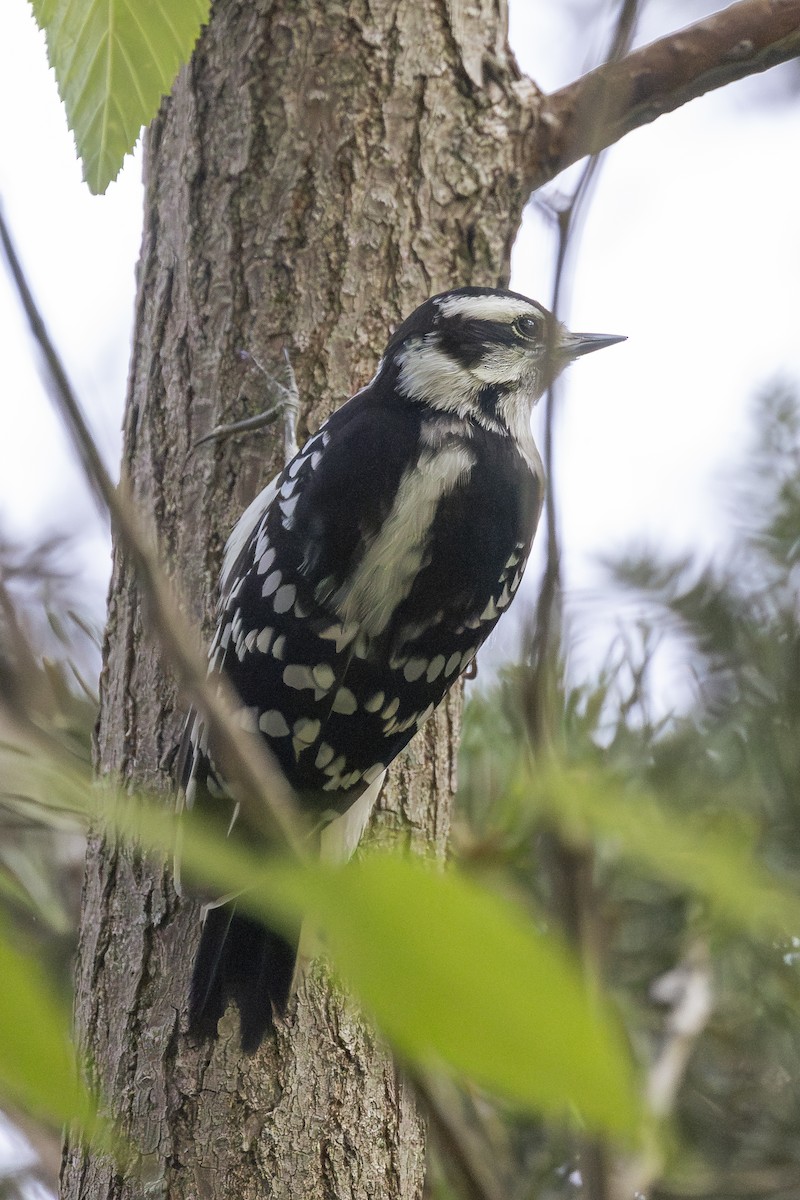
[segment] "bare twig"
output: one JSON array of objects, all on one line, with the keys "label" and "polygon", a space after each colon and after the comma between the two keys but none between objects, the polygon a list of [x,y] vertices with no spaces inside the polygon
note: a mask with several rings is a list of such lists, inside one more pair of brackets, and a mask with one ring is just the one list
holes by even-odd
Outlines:
[{"label": "bare twig", "polygon": [[[646,1083],[647,1102],[656,1121],[663,1121],[674,1112],[679,1091],[684,1079],[692,1052],[698,1039],[706,1028],[713,1006],[713,990],[708,945],[702,939],[692,947],[684,962],[655,981],[649,990],[653,999],[668,1006],[664,1041],[648,1072]],[[663,1170],[665,1157],[659,1147],[652,1142],[645,1150],[618,1171],[618,1195],[623,1196],[639,1195],[650,1198]],[[734,1190],[715,1181],[707,1190],[716,1194],[734,1195]],[[681,1194],[693,1194],[691,1190],[684,1192],[682,1187]]]},{"label": "bare twig", "polygon": [[525,153],[530,187],[532,191],[587,154],[596,154],[626,134],[710,91],[800,56],[800,0],[741,0],[720,12],[635,51],[617,61],[607,63],[540,101],[539,120],[531,131]]},{"label": "bare twig", "polygon": [[647,1094],[651,1109],[656,1117],[663,1118],[671,1113],[695,1043],[708,1022],[713,1007],[713,992],[708,947],[704,941],[699,941],[681,965],[662,976],[653,983],[650,990],[654,999],[669,1006],[665,1042],[650,1069],[647,1082]]},{"label": "bare twig", "polygon": [[4,218],[0,210],[0,239],[24,310],[44,361],[46,380],[54,402],[82,464],[90,486],[99,505],[108,511],[118,538],[132,562],[156,635],[184,693],[205,716],[216,754],[252,827],[267,828],[273,839],[276,835],[301,858],[305,855],[303,833],[297,816],[293,794],[274,758],[262,740],[245,736],[237,724],[236,715],[241,706],[222,678],[211,687],[207,679],[207,662],[195,647],[195,639],[176,603],[171,587],[141,531],[129,497],[112,483],[27,283]]},{"label": "bare twig", "polygon": [[452,1096],[448,1102],[443,1081],[438,1081],[420,1071],[413,1071],[412,1078],[415,1090],[427,1113],[431,1127],[435,1132],[442,1149],[456,1171],[463,1190],[461,1194],[468,1200],[500,1200],[504,1193],[499,1181],[489,1178],[485,1158],[473,1144],[473,1139],[456,1115]]},{"label": "bare twig", "polygon": [[[545,497],[546,561],[534,617],[530,651],[531,671],[527,689],[529,731],[534,752],[549,745],[553,723],[551,673],[555,668],[560,647],[561,625],[561,572],[557,517],[553,439],[554,417],[558,394],[558,382],[554,379],[546,390],[543,457],[548,484]],[[601,158],[600,154],[593,154],[585,166],[571,197],[557,212],[558,242],[551,307],[554,314],[558,317],[569,254],[574,251],[576,231],[591,190]],[[638,0],[622,0],[608,52],[607,64],[625,56],[633,38],[638,9]]]},{"label": "bare twig", "polygon": [[[533,621],[529,654],[530,668],[526,685],[526,717],[533,754],[544,754],[550,749],[559,717],[556,711],[559,689],[557,681],[562,644],[562,597],[561,566],[554,478],[554,413],[558,398],[557,382],[552,380],[546,394],[543,456],[548,485],[545,510],[546,530],[546,561]],[[601,937],[594,886],[594,853],[591,847],[576,849],[555,838],[548,840],[555,907],[567,934],[581,956],[590,979],[598,979],[601,967]],[[569,258],[575,247],[576,233],[599,166],[601,156],[594,152],[586,164],[570,199],[557,210],[558,245],[551,306],[553,313],[558,317]],[[612,1188],[609,1149],[599,1140],[585,1137],[580,1140],[579,1157],[584,1196],[589,1200],[609,1200]],[[631,45],[638,13],[638,0],[622,0],[607,57],[607,65],[623,57]]]}]

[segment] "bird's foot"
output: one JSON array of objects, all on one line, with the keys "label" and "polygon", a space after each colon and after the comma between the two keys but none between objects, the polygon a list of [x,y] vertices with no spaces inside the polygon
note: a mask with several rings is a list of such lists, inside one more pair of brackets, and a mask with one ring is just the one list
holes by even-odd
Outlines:
[{"label": "bird's foot", "polygon": [[252,432],[270,425],[282,417],[284,422],[284,461],[289,462],[297,452],[297,425],[299,417],[299,391],[288,351],[283,349],[286,383],[279,382],[250,351],[240,351],[242,359],[253,364],[266,382],[268,392],[276,399],[271,407],[260,413],[242,420],[218,425],[194,443],[194,450],[205,444],[240,434]]}]

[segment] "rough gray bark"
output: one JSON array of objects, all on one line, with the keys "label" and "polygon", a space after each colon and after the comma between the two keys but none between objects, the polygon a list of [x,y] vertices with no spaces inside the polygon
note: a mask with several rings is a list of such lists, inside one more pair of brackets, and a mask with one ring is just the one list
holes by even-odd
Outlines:
[{"label": "rough gray bark", "polygon": [[[279,464],[279,450],[267,437],[190,450],[214,425],[256,412],[264,405],[263,383],[238,355],[245,348],[276,371],[287,347],[304,397],[301,436],[370,377],[391,326],[432,292],[455,285],[506,283],[511,242],[528,192],[567,164],[686,99],[798,53],[800,0],[748,0],[544,98],[519,75],[506,47],[504,0],[217,0],[210,25],[150,133],[146,157],[146,208],[125,432],[124,464],[138,508],[199,625],[208,635],[221,548],[235,518]],[[188,977],[199,930],[196,909],[177,900],[167,868],[121,851],[97,834],[87,858],[75,1018],[93,1076],[137,1153],[124,1177],[109,1163],[68,1149],[62,1171],[63,1200],[143,1197],[310,1200],[368,1196],[406,1200],[421,1194],[424,1138],[412,1097],[380,1041],[330,989],[318,964],[304,981],[288,1019],[253,1059],[241,1059],[233,1013],[214,1046],[191,1046],[183,1035]],[[110,597],[97,750],[98,766],[136,788],[170,791],[169,761],[183,721],[173,685],[162,668],[129,564],[117,547]],[[391,774],[374,832],[445,850],[460,703],[457,695],[444,704]]]},{"label": "rough gray bark", "polygon": [[[262,381],[239,358],[245,348],[276,371],[287,347],[304,397],[301,436],[370,377],[391,326],[432,292],[455,285],[506,283],[511,244],[528,191],[580,156],[695,95],[798,53],[800,0],[748,0],[544,98],[517,71],[506,47],[504,0],[217,0],[210,25],[150,133],[146,158],[146,206],[123,462],[138,507],[201,628],[208,634],[222,544],[238,514],[279,464],[279,450],[267,437],[190,450],[214,425],[257,412],[265,403]],[[96,835],[87,858],[76,1002],[77,1028],[94,1077],[137,1152],[124,1178],[110,1163],[67,1150],[62,1173],[63,1200],[143,1197],[310,1200],[368,1196],[408,1200],[422,1192],[423,1132],[412,1098],[381,1043],[329,988],[320,965],[304,981],[288,1020],[253,1059],[241,1059],[232,1013],[214,1046],[192,1047],[183,1036],[188,975],[199,931],[196,909],[176,897],[168,869],[123,852]],[[183,720],[173,685],[162,668],[129,564],[117,547],[110,597],[97,763],[135,788],[170,791],[169,761]],[[445,850],[460,699],[452,697],[411,745],[383,797],[376,832]]]},{"label": "rough gray bark", "polygon": [[[191,452],[193,442],[217,424],[258,411],[266,402],[257,374],[238,357],[244,347],[278,371],[283,347],[289,350],[304,400],[301,437],[372,374],[390,327],[430,293],[459,283],[505,284],[511,243],[525,198],[518,158],[537,103],[533,85],[521,80],[506,49],[504,15],[492,1],[398,0],[368,4],[302,0],[220,0],[193,59],[150,132],[146,160],[146,206],[123,460],[137,505],[197,620],[208,634],[221,548],[237,515],[279,464],[279,449],[264,436]],[[64,1200],[160,1195],[175,1198],[417,1197],[422,1192],[423,1128],[407,1086],[373,1032],[332,993],[319,966],[304,981],[288,1020],[253,1059],[242,1059],[232,1012],[216,1044],[192,1047],[182,1035],[188,977],[199,930],[194,906],[177,900],[168,870],[121,851],[97,835],[87,859],[76,1003],[77,1030],[99,1085],[139,1156],[124,1179],[109,1162],[68,1151],[61,1180]],[[170,755],[183,719],[171,680],[164,675],[128,563],[117,548],[111,587],[98,739],[98,766],[136,787],[168,792]],[[380,837],[392,830],[443,853],[448,828],[460,700],[456,696],[442,707],[395,769],[379,813]]]}]

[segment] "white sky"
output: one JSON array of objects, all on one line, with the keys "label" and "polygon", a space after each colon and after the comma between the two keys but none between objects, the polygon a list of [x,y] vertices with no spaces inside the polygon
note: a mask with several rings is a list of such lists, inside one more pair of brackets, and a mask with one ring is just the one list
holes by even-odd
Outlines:
[{"label": "white sky", "polygon": [[[558,481],[568,585],[585,589],[600,581],[593,559],[642,541],[675,552],[698,545],[713,553],[726,540],[727,529],[718,481],[746,444],[748,402],[760,386],[778,377],[800,381],[800,66],[792,64],[703,98],[625,138],[607,157],[583,233],[567,318],[574,329],[628,334],[629,342],[581,361],[571,369],[559,423]],[[104,198],[91,197],[83,184],[39,36],[24,0],[3,0],[0,20],[0,197],[36,294],[112,468],[118,460],[141,213],[139,167],[134,159]],[[31,347],[8,281],[0,276],[0,531],[25,539],[57,526],[82,533],[88,592],[102,605],[108,561],[105,539],[41,387]],[[521,64],[543,88],[556,88],[573,78],[603,46],[583,47],[564,0],[512,0],[512,39]],[[550,291],[553,238],[542,218],[529,210],[515,248],[513,287],[547,303]],[[639,41],[648,41],[721,5],[652,1]],[[572,61],[568,53],[579,45],[587,61]]]}]

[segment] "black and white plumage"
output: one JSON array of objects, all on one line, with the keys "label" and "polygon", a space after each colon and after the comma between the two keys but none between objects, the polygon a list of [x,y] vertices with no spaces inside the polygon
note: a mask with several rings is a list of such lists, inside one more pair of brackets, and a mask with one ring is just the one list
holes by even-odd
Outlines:
[{"label": "black and white plumage", "polygon": [[[227,544],[221,578],[219,623],[210,649],[210,672],[224,672],[242,700],[244,725],[264,736],[310,820],[318,826],[362,803],[349,851],[360,834],[387,767],[411,739],[474,657],[519,588],[541,509],[544,483],[541,462],[530,431],[531,408],[551,378],[576,356],[618,341],[616,337],[571,334],[541,306],[513,292],[466,287],[433,297],[415,311],[393,335],[373,380],[331,416],[242,515]],[[284,1012],[294,970],[295,946],[226,905],[208,909],[195,968],[190,1001],[190,1030],[212,1035],[229,999],[239,1004],[243,1048],[255,1049],[276,1012]],[[225,783],[215,772],[199,718],[189,720],[182,781],[188,804],[199,795],[227,796]]]}]

